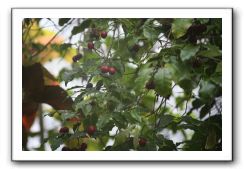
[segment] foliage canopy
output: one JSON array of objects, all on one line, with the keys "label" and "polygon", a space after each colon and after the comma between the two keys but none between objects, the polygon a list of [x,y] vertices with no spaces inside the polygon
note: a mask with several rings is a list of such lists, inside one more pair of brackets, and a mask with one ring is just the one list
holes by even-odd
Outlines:
[{"label": "foliage canopy", "polygon": [[[173,151],[182,150],[189,151],[212,150],[216,151],[222,149],[222,117],[221,113],[222,89],[222,40],[221,19],[195,18],[188,19],[176,18],[144,18],[138,19],[129,18],[87,19],[59,18],[60,33],[68,27],[72,27],[69,37],[70,41],[63,41],[59,43],[40,44],[34,41],[36,35],[31,34],[27,31],[31,24],[38,25],[40,19],[24,19],[23,24],[23,49],[23,59],[26,67],[35,63],[43,63],[44,57],[36,57],[48,51],[56,52],[65,58],[69,55],[73,57],[72,69],[64,69],[59,73],[58,82],[72,83],[73,79],[81,79],[81,83],[66,90],[67,97],[59,97],[64,101],[72,106],[56,106],[56,110],[47,115],[62,122],[63,126],[69,127],[69,132],[60,134],[56,131],[50,131],[44,142],[48,142],[54,151],[63,144],[70,150],[79,150],[81,145],[87,144],[86,150],[124,151],[133,150],[164,151]],[[182,142],[174,142],[172,136],[177,133],[183,136]],[[87,130],[91,125],[95,127],[94,133],[90,134]],[[79,40],[73,44],[71,39],[79,36]],[[109,34],[102,38],[100,34],[105,31]],[[36,50],[31,55],[29,48]],[[94,43],[94,48],[90,47],[88,43]],[[37,103],[47,102],[43,99]],[[49,102],[50,106],[55,102]],[[102,65],[106,67],[101,70]],[[112,73],[110,68],[114,69]]]}]

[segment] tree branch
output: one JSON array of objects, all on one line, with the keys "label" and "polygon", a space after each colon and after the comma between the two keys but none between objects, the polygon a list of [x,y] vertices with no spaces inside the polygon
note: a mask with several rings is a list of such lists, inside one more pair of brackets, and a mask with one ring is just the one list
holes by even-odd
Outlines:
[{"label": "tree branch", "polygon": [[70,21],[61,29],[46,43],[48,44],[46,44],[41,48],[43,49],[41,49],[32,55],[31,57],[34,57],[38,55],[46,49],[47,47],[58,35],[60,33],[69,25],[73,22],[74,19],[73,19]]}]

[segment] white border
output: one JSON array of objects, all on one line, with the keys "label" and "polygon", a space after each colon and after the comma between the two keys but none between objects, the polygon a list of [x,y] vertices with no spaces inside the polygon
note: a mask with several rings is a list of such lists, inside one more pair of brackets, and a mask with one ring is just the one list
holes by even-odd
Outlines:
[{"label": "white border", "polygon": [[[101,161],[105,160],[118,161],[122,160],[131,161],[184,161],[232,161],[232,9],[90,9],[12,9],[12,160],[17,161],[45,161],[61,161],[65,160],[70,161]],[[145,152],[139,151],[131,151],[127,152],[119,151],[108,152],[110,151],[80,152],[67,152],[31,151],[22,151],[22,121],[20,120],[22,115],[22,56],[22,18],[60,18],[62,17],[71,18],[144,18],[222,18],[222,55],[223,61],[222,90],[223,112],[222,110],[223,122],[222,128],[223,146],[222,151],[149,151]]]}]

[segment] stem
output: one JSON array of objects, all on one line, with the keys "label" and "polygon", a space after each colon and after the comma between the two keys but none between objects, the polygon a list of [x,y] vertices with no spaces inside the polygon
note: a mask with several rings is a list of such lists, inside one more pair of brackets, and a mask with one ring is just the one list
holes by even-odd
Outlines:
[{"label": "stem", "polygon": [[192,92],[191,94],[188,99],[187,98],[185,110],[181,117],[184,117],[182,116],[186,115],[188,106],[188,103],[192,96]]},{"label": "stem", "polygon": [[116,26],[113,31],[113,34],[110,47],[107,54],[107,58],[108,58],[110,53],[111,53],[111,51],[114,41],[115,36],[115,32],[117,28],[117,26]]},{"label": "stem", "polygon": [[[158,123],[156,127],[157,129],[159,127],[161,122],[162,118],[160,118]],[[163,111],[166,107],[166,103],[167,99],[165,97],[164,102],[164,104]]]},{"label": "stem", "polygon": [[24,38],[23,42],[25,42],[28,36],[29,32],[30,31],[32,26],[33,26],[33,22],[31,20],[31,24],[29,25]]}]

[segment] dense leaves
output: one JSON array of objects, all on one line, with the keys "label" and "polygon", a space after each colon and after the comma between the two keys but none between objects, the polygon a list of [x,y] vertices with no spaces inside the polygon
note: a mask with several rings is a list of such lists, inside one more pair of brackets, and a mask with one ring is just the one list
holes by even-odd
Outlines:
[{"label": "dense leaves", "polygon": [[[30,90],[34,92],[33,96],[42,93],[41,101],[51,104],[57,110],[58,119],[64,126],[69,126],[69,132],[61,133],[51,131],[45,141],[49,143],[52,151],[65,146],[64,151],[70,150],[83,151],[128,151],[132,150],[145,151],[177,151],[181,150],[192,151],[212,150],[216,151],[222,149],[222,118],[221,114],[222,90],[222,78],[221,19],[195,18],[132,18],[82,19],[60,18],[58,24],[62,27],[68,26],[73,20],[70,31],[69,39],[79,36],[79,40],[73,44],[69,43],[61,45],[56,45],[55,50],[60,51],[68,50],[74,46],[78,53],[73,55],[71,68],[61,70],[58,77],[60,82],[64,82],[66,86],[71,85],[66,91],[73,98],[73,102],[67,97],[63,103],[52,101],[67,96],[58,89],[48,86],[43,86],[40,92],[38,87],[30,85]],[[80,85],[73,85],[74,80],[80,80]],[[64,111],[58,110],[60,107],[69,109]],[[66,104],[72,102],[72,107]],[[175,139],[174,134],[180,136]],[[50,96],[49,93],[57,93]]]}]

